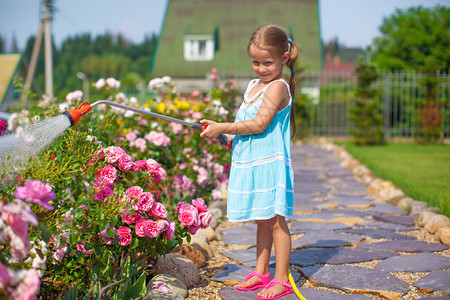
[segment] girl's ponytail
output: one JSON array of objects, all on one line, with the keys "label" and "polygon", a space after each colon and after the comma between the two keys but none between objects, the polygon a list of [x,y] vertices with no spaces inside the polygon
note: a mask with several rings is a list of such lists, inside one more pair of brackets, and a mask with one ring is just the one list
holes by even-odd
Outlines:
[{"label": "girl's ponytail", "polygon": [[290,76],[288,84],[289,84],[290,92],[292,100],[291,107],[290,115],[291,133],[291,140],[295,136],[296,132],[295,111],[294,102],[296,90],[296,82],[295,67],[299,54],[298,48],[294,42],[289,38],[288,40],[289,46],[289,50],[290,56],[286,64],[290,71]]}]

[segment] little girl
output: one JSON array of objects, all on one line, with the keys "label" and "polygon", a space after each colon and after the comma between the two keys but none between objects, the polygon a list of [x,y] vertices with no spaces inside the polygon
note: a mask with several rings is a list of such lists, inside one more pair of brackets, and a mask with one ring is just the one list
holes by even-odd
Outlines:
[{"label": "little girl", "polygon": [[[252,63],[253,70],[259,78],[250,81],[244,95],[244,100],[240,107],[234,123],[219,123],[209,120],[202,120],[201,124],[208,125],[200,136],[212,139],[221,134],[226,134],[232,144],[232,162],[229,181],[227,214],[230,222],[255,220],[257,224],[257,257],[255,270],[245,277],[244,282],[236,287],[239,290],[252,290],[265,287],[257,295],[257,299],[275,299],[291,293],[292,289],[288,279],[288,272],[291,248],[291,237],[285,218],[293,215],[293,173],[291,161],[290,141],[296,132],[293,101],[295,93],[295,77],[294,68],[298,55],[298,48],[280,27],[273,25],[266,25],[258,28],[252,35],[247,47],[247,51]],[[275,248],[276,268],[274,279],[270,282],[269,260],[273,243]],[[288,66],[290,73],[289,85],[283,78],[283,66]]]}]

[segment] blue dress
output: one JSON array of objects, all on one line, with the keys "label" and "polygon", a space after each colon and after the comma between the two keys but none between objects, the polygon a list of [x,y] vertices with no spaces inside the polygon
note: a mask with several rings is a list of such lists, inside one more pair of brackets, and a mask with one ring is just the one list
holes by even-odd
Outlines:
[{"label": "blue dress", "polygon": [[[228,189],[227,216],[231,222],[269,219],[277,215],[292,217],[293,209],[293,184],[294,178],[291,159],[290,142],[291,138],[290,117],[291,100],[288,106],[277,112],[265,131],[259,134],[245,135],[235,135],[233,139],[232,154],[232,159]],[[272,82],[251,98],[247,97],[250,90],[258,83],[259,79],[250,81],[244,95],[244,100],[240,107],[236,116],[235,122],[254,119],[262,102],[266,91]],[[285,80],[278,79],[286,84],[289,93],[289,87]]]}]

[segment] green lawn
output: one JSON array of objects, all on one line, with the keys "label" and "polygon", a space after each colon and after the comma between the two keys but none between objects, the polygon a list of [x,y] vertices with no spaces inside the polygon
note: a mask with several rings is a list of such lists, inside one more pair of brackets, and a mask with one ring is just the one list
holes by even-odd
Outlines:
[{"label": "green lawn", "polygon": [[420,145],[412,143],[393,143],[381,146],[356,146],[349,142],[338,143],[344,145],[351,155],[372,170],[375,176],[392,182],[398,187],[402,189],[406,195],[414,199],[427,202],[430,206],[439,207],[440,213],[450,217],[450,145]]}]

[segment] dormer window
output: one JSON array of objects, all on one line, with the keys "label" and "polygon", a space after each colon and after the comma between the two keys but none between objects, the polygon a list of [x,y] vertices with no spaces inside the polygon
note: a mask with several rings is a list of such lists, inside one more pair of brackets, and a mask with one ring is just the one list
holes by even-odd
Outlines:
[{"label": "dormer window", "polygon": [[185,60],[190,61],[209,61],[213,60],[214,56],[215,45],[214,40],[214,35],[186,35],[184,41],[184,56]]}]

